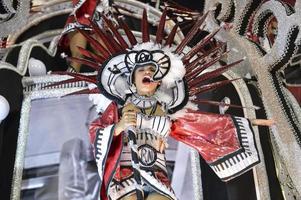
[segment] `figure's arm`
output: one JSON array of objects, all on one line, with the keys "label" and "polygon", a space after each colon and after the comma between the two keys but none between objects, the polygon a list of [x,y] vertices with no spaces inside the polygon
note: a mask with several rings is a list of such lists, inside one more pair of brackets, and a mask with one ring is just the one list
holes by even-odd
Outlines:
[{"label": "figure's arm", "polygon": [[[73,57],[80,58],[84,57],[83,56],[80,52],[78,48],[79,47],[86,49],[87,45],[87,40],[81,33],[76,31],[77,32],[72,32],[68,34],[69,39],[70,43],[70,48],[72,58]],[[80,72],[81,64],[77,63],[78,62],[71,61],[70,64],[74,69],[76,72]]]},{"label": "figure's arm", "polygon": [[187,113],[173,122],[171,133],[170,135],[177,140],[185,143],[199,151],[200,154],[218,176],[225,181],[229,180],[243,173],[248,170],[259,162],[259,158],[254,138],[254,134],[249,120],[245,118],[227,115],[221,115],[196,111],[188,111]]},{"label": "figure's arm", "polygon": [[252,125],[255,126],[271,126],[275,124],[275,121],[271,119],[252,119],[250,120]]}]

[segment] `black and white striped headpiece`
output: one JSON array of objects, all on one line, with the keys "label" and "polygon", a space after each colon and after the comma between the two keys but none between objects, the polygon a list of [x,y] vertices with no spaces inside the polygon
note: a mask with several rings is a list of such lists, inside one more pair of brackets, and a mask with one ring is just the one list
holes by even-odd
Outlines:
[{"label": "black and white striped headpiece", "polygon": [[133,75],[134,71],[140,67],[142,67],[148,65],[152,65],[156,67],[156,70],[152,78],[154,81],[158,81],[163,79],[163,78],[168,72],[170,68],[170,58],[161,50],[150,51],[146,50],[141,50],[139,51],[132,51],[126,54],[125,58],[125,62],[126,66],[131,73],[129,77],[129,84],[133,84]]}]

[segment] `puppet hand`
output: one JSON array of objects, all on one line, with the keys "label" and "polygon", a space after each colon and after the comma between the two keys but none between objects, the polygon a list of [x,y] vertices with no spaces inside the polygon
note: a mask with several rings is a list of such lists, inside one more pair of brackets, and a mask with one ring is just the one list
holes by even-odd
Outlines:
[{"label": "puppet hand", "polygon": [[252,125],[263,126],[271,126],[275,124],[274,120],[270,119],[267,120],[263,119],[255,119],[251,120]]},{"label": "puppet hand", "polygon": [[135,127],[136,127],[136,112],[137,111],[133,110],[128,109],[130,110],[125,110],[122,115],[121,120],[116,124],[115,129],[114,135],[118,135],[123,131],[124,131],[130,127],[130,126]]}]

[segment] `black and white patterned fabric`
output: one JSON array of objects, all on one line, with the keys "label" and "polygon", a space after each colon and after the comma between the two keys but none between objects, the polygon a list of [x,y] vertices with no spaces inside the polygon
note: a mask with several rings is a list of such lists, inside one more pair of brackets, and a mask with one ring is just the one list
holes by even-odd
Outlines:
[{"label": "black and white patterned fabric", "polygon": [[113,137],[114,124],[109,126],[103,129],[102,128],[98,129],[98,133],[96,134],[96,138],[94,144],[95,157],[99,175],[101,179],[103,177],[104,171],[105,162],[110,149],[109,147],[112,141]]},{"label": "black and white patterned fabric", "polygon": [[[162,144],[162,137],[154,134],[148,129],[138,129],[136,135],[136,142],[137,152],[139,160],[139,173],[142,179],[143,184],[142,188],[146,186],[146,185],[159,193],[172,199],[176,199],[175,195],[171,187],[164,184],[156,177],[155,173],[158,171],[167,174],[165,152],[160,152],[160,148]],[[111,183],[109,191],[112,199],[118,199],[126,195],[135,191],[137,185],[133,175],[125,179],[120,182],[114,183],[114,181]],[[122,153],[120,159],[120,167],[133,167],[132,158],[131,146],[126,142],[125,142]]]},{"label": "black and white patterned fabric", "polygon": [[[140,165],[145,169],[155,166],[167,173],[165,159],[165,155],[164,153],[159,151],[162,140],[158,139],[161,138],[152,134],[148,132],[141,132],[136,135],[137,146],[137,151],[139,159]],[[120,160],[121,165],[124,166],[131,166],[131,150],[129,146],[130,145],[125,144],[122,153]]]},{"label": "black and white patterned fabric", "polygon": [[133,82],[133,73],[137,68],[148,65],[152,65],[156,67],[156,70],[152,78],[155,81],[162,80],[163,78],[168,72],[170,68],[170,59],[162,50],[150,51],[146,50],[142,50],[140,51],[132,51],[127,54],[126,55],[125,59],[125,63],[129,71],[131,71],[131,75],[129,77],[129,83],[132,84]]},{"label": "black and white patterned fabric", "polygon": [[232,116],[234,122],[237,129],[240,143],[243,148],[236,152],[221,159],[217,162],[209,163],[210,166],[213,170],[221,179],[225,181],[233,178],[241,174],[243,170],[250,168],[254,166],[260,162],[259,156],[258,155],[253,132],[251,128],[250,122],[245,118],[238,117]]},{"label": "black and white patterned fabric", "polygon": [[141,113],[138,113],[137,116],[137,129],[141,132],[148,132],[154,134],[152,135],[157,135],[161,137],[166,138],[168,135],[170,131],[171,121],[168,116],[153,116],[145,115]]},{"label": "black and white patterned fabric", "polygon": [[143,50],[139,51],[131,51],[126,54],[121,54],[114,56],[105,63],[104,63],[100,72],[98,75],[98,86],[104,95],[108,98],[122,105],[127,101],[130,95],[131,100],[137,107],[144,108],[153,106],[158,102],[171,113],[175,112],[186,104],[188,100],[187,88],[184,80],[175,80],[170,84],[168,86],[163,84],[158,88],[155,94],[152,98],[142,97],[137,94],[135,90],[134,84],[132,84],[132,76],[135,70],[141,66],[149,64],[156,66],[156,70],[152,78],[154,80],[161,80],[168,74],[170,63],[169,57],[162,51],[150,51]]},{"label": "black and white patterned fabric", "polygon": [[133,94],[129,99],[129,103],[130,102],[136,106],[136,107],[144,109],[147,108],[154,107],[158,102],[158,100],[156,98],[152,97],[147,97],[139,96],[138,94],[134,93]]}]

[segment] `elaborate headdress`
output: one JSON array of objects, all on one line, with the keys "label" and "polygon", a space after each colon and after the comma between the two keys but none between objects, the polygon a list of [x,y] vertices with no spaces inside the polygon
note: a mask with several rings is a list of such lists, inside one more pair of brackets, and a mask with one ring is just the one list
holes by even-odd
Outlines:
[{"label": "elaborate headdress", "polygon": [[[151,106],[153,101],[160,102],[170,114],[182,108],[187,104],[189,98],[198,94],[225,85],[233,80],[229,80],[206,84],[204,82],[218,76],[240,61],[220,67],[208,72],[203,72],[208,68],[220,60],[224,55],[225,44],[219,43],[209,50],[205,50],[205,47],[211,40],[218,31],[218,29],[201,40],[192,48],[188,47],[188,43],[192,41],[199,31],[201,26],[205,20],[207,13],[198,19],[182,41],[178,44],[174,44],[175,36],[178,30],[178,25],[175,25],[169,32],[165,31],[165,27],[167,11],[163,11],[160,21],[157,27],[156,37],[152,38],[149,32],[146,9],[144,10],[141,22],[142,41],[139,42],[125,22],[118,18],[118,25],[114,24],[112,20],[102,16],[106,25],[106,29],[99,27],[91,20],[91,27],[95,34],[103,42],[100,42],[86,32],[79,30],[96,50],[101,54],[99,55],[84,49],[78,48],[86,58],[75,58],[71,57],[66,58],[92,67],[99,72],[97,76],[97,82],[95,75],[86,75],[71,73],[67,73],[75,78],[66,82],[82,80],[97,84],[99,91],[95,90],[88,90],[77,93],[93,93],[100,92],[110,99],[117,101],[119,104],[123,104],[129,96],[137,96],[133,101],[137,106],[144,107]],[[139,67],[146,64],[154,65],[156,69],[152,79],[156,81],[160,80],[162,83],[153,97],[138,97],[132,84],[133,72]],[[124,29],[125,37],[120,34],[119,29]]]}]

